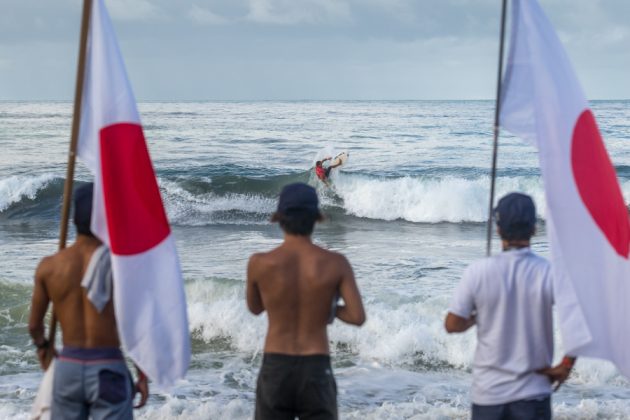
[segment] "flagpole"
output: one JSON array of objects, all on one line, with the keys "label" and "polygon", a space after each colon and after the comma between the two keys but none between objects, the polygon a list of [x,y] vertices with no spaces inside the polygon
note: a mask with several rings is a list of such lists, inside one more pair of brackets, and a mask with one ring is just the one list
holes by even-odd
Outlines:
[{"label": "flagpole", "polygon": [[[80,37],[80,42],[77,66],[72,126],[71,133],[71,138],[69,149],[66,175],[64,187],[59,240],[59,251],[66,247],[70,208],[72,194],[76,156],[80,125],[84,83],[87,42],[89,30],[89,25],[93,0],[84,0],[81,24]],[[51,313],[49,333],[48,339],[51,344],[49,345],[46,356],[46,368],[54,355],[54,346],[55,340],[57,319],[53,307]]]},{"label": "flagpole", "polygon": [[487,226],[487,247],[486,252],[487,256],[491,256],[492,229],[493,230],[492,216],[495,191],[496,169],[497,163],[498,145],[500,118],[500,105],[502,86],[503,60],[506,16],[507,0],[502,0],[499,55],[498,66],[497,83],[495,107],[493,142],[493,148],[490,191],[489,210]]}]

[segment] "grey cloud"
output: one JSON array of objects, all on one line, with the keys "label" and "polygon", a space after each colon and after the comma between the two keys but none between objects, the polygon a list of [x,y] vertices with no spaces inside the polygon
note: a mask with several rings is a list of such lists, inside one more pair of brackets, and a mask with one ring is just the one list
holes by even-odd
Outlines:
[{"label": "grey cloud", "polygon": [[[440,98],[493,98],[496,73],[500,0],[106,0],[138,99],[273,99],[380,98],[387,99]],[[0,0],[0,99],[38,98],[47,99],[72,99],[81,0]],[[630,2],[626,0],[542,0],[541,4],[560,33],[590,98],[630,97],[630,86],[625,75],[630,64]]]},{"label": "grey cloud", "polygon": [[149,0],[108,0],[107,5],[108,9],[112,18],[116,19],[132,21],[160,20],[166,18],[166,16],[160,7],[156,3]]}]

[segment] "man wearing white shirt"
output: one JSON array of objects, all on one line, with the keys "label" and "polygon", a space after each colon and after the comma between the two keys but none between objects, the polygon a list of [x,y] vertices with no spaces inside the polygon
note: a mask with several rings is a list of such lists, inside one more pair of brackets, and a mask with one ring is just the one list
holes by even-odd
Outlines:
[{"label": "man wearing white shirt", "polygon": [[502,253],[473,263],[465,271],[452,299],[444,326],[449,333],[463,332],[477,324],[477,345],[473,364],[472,419],[550,419],[552,383],[562,384],[568,377],[575,359],[566,356],[558,366],[550,368],[553,357],[553,323],[552,318],[553,290],[550,265],[547,260],[534,254],[530,249],[530,239],[535,232],[536,212],[533,200],[525,194],[512,193],[501,198],[494,213],[503,249]]}]

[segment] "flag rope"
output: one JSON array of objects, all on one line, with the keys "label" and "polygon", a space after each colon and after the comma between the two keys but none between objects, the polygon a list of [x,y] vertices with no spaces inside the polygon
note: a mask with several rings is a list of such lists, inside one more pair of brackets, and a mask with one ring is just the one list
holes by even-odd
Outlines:
[{"label": "flag rope", "polygon": [[[66,175],[64,186],[59,242],[59,251],[66,247],[70,208],[73,188],[77,146],[79,135],[84,84],[86,55],[90,19],[93,0],[84,0],[80,34],[80,42],[78,58],[75,92],[73,112],[73,117]],[[46,369],[54,356],[54,349],[57,321],[53,306],[52,306],[50,321],[48,339],[50,343],[47,350],[45,364]]]},{"label": "flag rope", "polygon": [[496,171],[498,150],[498,142],[500,127],[500,105],[502,89],[502,82],[504,47],[505,31],[507,0],[502,0],[499,55],[498,63],[497,84],[496,94],[493,139],[493,147],[490,190],[489,209],[487,227],[487,240],[486,255],[491,256],[492,229],[493,227],[492,218],[495,190]]}]

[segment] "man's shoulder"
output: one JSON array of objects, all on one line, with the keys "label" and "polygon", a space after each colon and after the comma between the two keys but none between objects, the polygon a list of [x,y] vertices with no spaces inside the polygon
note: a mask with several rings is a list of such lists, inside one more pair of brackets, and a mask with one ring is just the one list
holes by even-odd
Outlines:
[{"label": "man's shoulder", "polygon": [[528,252],[528,257],[537,263],[548,266],[550,266],[550,263],[548,259],[532,251]]},{"label": "man's shoulder", "polygon": [[487,257],[480,259],[474,261],[469,264],[464,271],[465,275],[469,276],[477,274],[480,274],[493,269],[499,262],[495,255],[491,257]]},{"label": "man's shoulder", "polygon": [[[48,288],[50,279],[58,277],[57,274],[60,268],[69,266],[67,265],[71,263],[71,256],[72,252],[70,252],[66,249],[62,249],[54,254],[43,257],[40,261],[36,269],[34,278],[35,282],[38,282]],[[50,284],[57,284],[54,282]]]},{"label": "man's shoulder", "polygon": [[526,254],[527,262],[530,267],[534,267],[534,269],[540,272],[544,272],[547,274],[551,273],[551,263],[546,258],[535,253],[531,251]]},{"label": "man's shoulder", "polygon": [[319,246],[313,243],[315,249],[318,254],[319,258],[326,259],[332,262],[343,264],[348,262],[347,258],[341,253],[334,251],[329,250]]},{"label": "man's shoulder", "polygon": [[56,261],[58,253],[52,255],[46,256],[41,259],[36,269],[36,280],[41,279],[50,272]]},{"label": "man's shoulder", "polygon": [[545,266],[550,266],[550,262],[545,258],[528,248],[526,249],[508,251],[504,251],[500,253],[484,259],[479,261],[487,260],[492,264],[501,264],[505,262],[507,258],[512,258],[515,256],[508,253],[515,252],[522,254],[517,258],[522,258],[526,260],[531,263],[540,265]]},{"label": "man's shoulder", "polygon": [[258,265],[263,264],[271,259],[270,254],[274,251],[269,251],[267,252],[260,252],[252,254],[249,259],[249,263],[250,267]]},{"label": "man's shoulder", "polygon": [[250,256],[248,265],[249,269],[260,270],[266,267],[271,267],[276,266],[282,263],[282,256],[279,247],[273,249],[268,251],[255,253]]},{"label": "man's shoulder", "polygon": [[[492,272],[507,270],[511,270],[515,267],[518,273],[528,273],[528,275],[536,274],[547,278],[551,273],[551,263],[544,257],[537,254],[529,249],[526,250],[512,251],[510,252],[520,252],[520,255],[509,254],[505,252],[486,259],[487,260],[487,271]],[[522,262],[515,266],[513,265],[514,258],[516,258]]]},{"label": "man's shoulder", "polygon": [[43,274],[49,272],[53,270],[56,265],[62,264],[72,257],[72,250],[69,248],[65,248],[53,254],[43,257],[40,261],[37,268],[37,274]]}]

